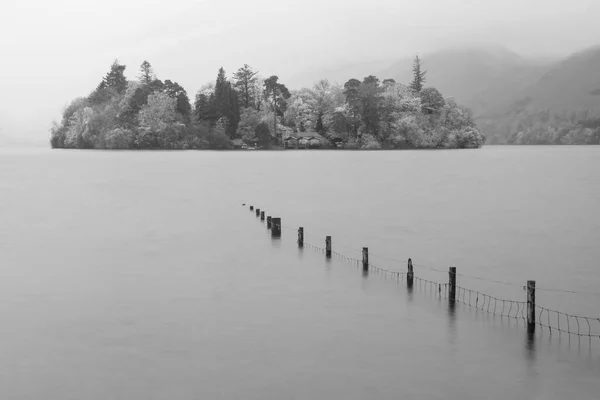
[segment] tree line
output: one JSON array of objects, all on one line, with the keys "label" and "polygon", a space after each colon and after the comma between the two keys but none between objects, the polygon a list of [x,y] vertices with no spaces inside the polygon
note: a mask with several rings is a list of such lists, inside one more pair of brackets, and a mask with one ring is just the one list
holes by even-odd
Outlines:
[{"label": "tree line", "polygon": [[481,118],[479,122],[490,134],[492,144],[531,145],[585,145],[600,144],[600,112],[587,110],[571,111],[564,110],[560,111],[545,109],[528,109],[526,100],[507,113],[502,118],[490,119]]},{"label": "tree line", "polygon": [[242,65],[229,80],[223,68],[219,69],[216,79],[204,85],[191,102],[185,89],[176,82],[158,79],[150,63],[143,61],[136,80],[128,80],[125,76],[126,66],[115,60],[104,78],[88,96],[75,99],[64,110],[61,121],[53,124],[50,142],[53,148],[136,149],[227,149],[244,142],[267,148],[281,144],[284,139],[302,132],[314,132],[319,134],[326,146],[358,149],[403,148],[478,148],[486,139],[477,128],[469,110],[459,105],[452,98],[446,98],[435,88],[425,87],[426,73],[419,58],[415,57],[413,68],[413,80],[407,84],[398,83],[391,79],[380,80],[372,75],[361,80],[351,78],[343,85],[333,84],[326,80],[319,81],[313,87],[290,91],[275,75],[264,78],[248,64]]}]

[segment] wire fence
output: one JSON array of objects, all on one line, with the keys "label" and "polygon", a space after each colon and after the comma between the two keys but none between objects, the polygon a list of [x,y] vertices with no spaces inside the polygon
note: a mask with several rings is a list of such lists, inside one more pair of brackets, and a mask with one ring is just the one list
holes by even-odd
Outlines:
[{"label": "wire fence", "polygon": [[[563,333],[580,337],[596,338],[600,339],[600,317],[594,317],[575,315],[551,309],[535,304],[533,312],[536,326],[547,329],[549,333]],[[454,301],[479,311],[485,312],[501,318],[513,319],[519,321],[528,322],[528,302],[509,299],[502,299],[479,291],[456,285],[454,289]],[[413,286],[429,293],[433,293],[444,299],[450,299],[450,283],[444,283],[413,276],[412,282]],[[368,262],[367,265],[369,274],[373,273],[381,275],[398,283],[408,282],[408,273],[389,269]],[[521,284],[464,274],[456,273],[456,276],[493,283],[527,289]],[[331,249],[332,256],[361,268],[365,267],[362,259],[338,252]],[[535,288],[540,291],[557,292],[586,295],[600,296],[599,292],[565,290],[548,288]],[[326,254],[327,248],[303,240],[303,247]],[[391,257],[372,253],[369,255],[401,265],[406,261]],[[448,275],[449,271],[421,264],[412,264],[416,267]],[[353,253],[361,253],[363,251],[336,243],[336,247],[343,248]],[[296,228],[279,223],[279,227],[292,230]]]}]

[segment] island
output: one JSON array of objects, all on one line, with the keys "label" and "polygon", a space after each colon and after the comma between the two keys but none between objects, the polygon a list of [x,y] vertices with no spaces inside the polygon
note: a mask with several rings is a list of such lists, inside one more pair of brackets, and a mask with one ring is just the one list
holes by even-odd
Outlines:
[{"label": "island", "polygon": [[158,79],[150,63],[144,60],[134,81],[125,77],[126,66],[115,60],[107,74],[88,96],[75,99],[64,110],[61,121],[53,123],[50,140],[51,148],[92,149],[230,149],[323,148],[372,150],[381,149],[433,149],[480,148],[486,139],[476,126],[470,110],[445,97],[435,87],[425,87],[426,73],[418,56],[413,61],[413,80],[405,85],[390,79],[381,80],[372,75],[361,79],[349,79],[343,86],[322,79],[312,87],[290,91],[275,74],[264,79],[248,65],[241,66],[229,80],[223,68],[219,69],[216,80],[201,87],[192,105],[185,89],[175,81]]}]

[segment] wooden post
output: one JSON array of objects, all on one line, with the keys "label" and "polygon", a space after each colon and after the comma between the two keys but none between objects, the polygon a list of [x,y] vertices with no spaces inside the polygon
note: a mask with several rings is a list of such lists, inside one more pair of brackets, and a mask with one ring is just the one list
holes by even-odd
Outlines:
[{"label": "wooden post", "polygon": [[528,332],[533,333],[535,330],[535,288],[536,282],[532,280],[527,281],[527,303],[528,307],[527,312],[527,328]]},{"label": "wooden post", "polygon": [[272,225],[272,221],[271,216],[267,216],[267,220],[266,218],[267,224],[267,229],[271,229]]},{"label": "wooden post", "polygon": [[259,217],[260,216],[260,212],[261,212],[259,208],[257,208],[256,211],[256,216]]},{"label": "wooden post", "polygon": [[271,221],[272,221],[272,227],[271,231],[272,233],[272,237],[280,237],[281,235],[281,218],[277,217],[273,217]]},{"label": "wooden post", "polygon": [[331,257],[332,253],[332,247],[331,236],[326,236],[326,257],[329,258]]},{"label": "wooden post", "polygon": [[414,274],[412,261],[409,257],[407,268],[408,268],[407,277],[407,285],[410,289],[413,285],[414,281]]},{"label": "wooden post", "polygon": [[254,210],[254,206],[251,205],[250,207],[250,211],[253,211]]},{"label": "wooden post", "polygon": [[367,247],[363,247],[362,251],[362,255],[363,271],[367,272],[369,268],[368,249]]},{"label": "wooden post", "polygon": [[449,298],[450,302],[454,302],[456,298],[456,267],[449,267]]},{"label": "wooden post", "polygon": [[265,219],[265,212],[263,211],[261,211],[261,216],[260,214],[261,220],[262,221],[266,220]]},{"label": "wooden post", "polygon": [[298,230],[298,245],[301,249],[303,247],[304,243],[304,229],[303,227],[299,227]]}]

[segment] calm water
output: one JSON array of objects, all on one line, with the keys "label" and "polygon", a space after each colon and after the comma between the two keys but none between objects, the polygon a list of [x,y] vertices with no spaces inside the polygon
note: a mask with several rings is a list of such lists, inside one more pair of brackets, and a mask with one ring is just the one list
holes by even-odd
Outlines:
[{"label": "calm water", "polygon": [[[460,306],[450,313],[447,302],[417,288],[410,294],[405,287],[374,273],[365,278],[356,267],[338,259],[327,262],[322,253],[309,249],[299,251],[295,245],[296,227],[305,226],[307,242],[323,245],[325,235],[332,235],[334,250],[358,258],[361,246],[369,246],[373,264],[404,272],[407,257],[414,259],[416,275],[446,283],[447,275],[421,266],[445,270],[452,265],[462,274],[515,283],[510,286],[459,276],[460,285],[520,301],[526,297],[520,285],[533,278],[539,287],[600,293],[600,147],[490,147],[475,151],[332,152],[168,152],[0,151],[0,398],[13,400],[256,399],[600,399],[600,338],[591,342],[539,331],[528,341],[523,326]],[[600,316],[600,296],[538,291],[538,303],[573,313]],[[282,240],[272,240],[261,222],[240,204],[247,202],[283,218]]]}]

